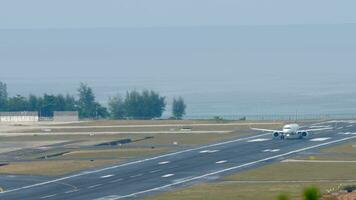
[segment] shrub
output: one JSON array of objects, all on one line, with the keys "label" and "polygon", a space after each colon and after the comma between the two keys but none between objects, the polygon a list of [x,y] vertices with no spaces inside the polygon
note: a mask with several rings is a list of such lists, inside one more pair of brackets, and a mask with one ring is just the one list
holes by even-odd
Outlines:
[{"label": "shrub", "polygon": [[304,189],[303,195],[303,199],[306,200],[319,200],[321,198],[321,194],[319,189],[315,187],[311,187]]}]

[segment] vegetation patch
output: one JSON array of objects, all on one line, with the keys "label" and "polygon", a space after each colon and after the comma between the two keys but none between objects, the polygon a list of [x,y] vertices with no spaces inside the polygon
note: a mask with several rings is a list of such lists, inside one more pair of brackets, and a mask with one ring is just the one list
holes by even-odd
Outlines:
[{"label": "vegetation patch", "polygon": [[51,176],[58,176],[76,172],[86,169],[94,168],[112,164],[120,162],[120,160],[63,160],[48,160],[44,161],[20,162],[9,163],[8,165],[0,167],[0,174],[21,174],[30,175]]}]

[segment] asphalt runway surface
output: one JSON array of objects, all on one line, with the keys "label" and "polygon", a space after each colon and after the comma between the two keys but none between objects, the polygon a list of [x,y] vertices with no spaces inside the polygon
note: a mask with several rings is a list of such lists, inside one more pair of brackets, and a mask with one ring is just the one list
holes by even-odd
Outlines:
[{"label": "asphalt runway surface", "polygon": [[[12,177],[4,176],[4,180],[0,175],[0,186],[5,186],[6,191],[0,194],[0,200],[40,200],[44,199],[49,200],[105,200],[128,199],[139,199],[143,197],[166,191],[188,186],[194,184],[216,180],[220,177],[233,173],[258,167],[273,162],[277,162],[299,154],[309,153],[317,151],[321,148],[356,140],[356,123],[352,121],[348,122],[329,122],[321,124],[314,124],[311,128],[318,126],[327,127],[333,127],[333,129],[318,132],[310,138],[306,139],[282,140],[272,139],[272,133],[257,133],[253,136],[207,145],[181,151],[165,154],[158,156],[111,166],[95,170],[87,171],[62,177],[51,179],[36,180],[36,176],[32,182],[30,177],[16,176]],[[21,184],[15,185],[16,180],[20,180]],[[11,183],[10,187],[6,187],[7,183]],[[27,182],[21,182],[21,179],[27,180]]]}]

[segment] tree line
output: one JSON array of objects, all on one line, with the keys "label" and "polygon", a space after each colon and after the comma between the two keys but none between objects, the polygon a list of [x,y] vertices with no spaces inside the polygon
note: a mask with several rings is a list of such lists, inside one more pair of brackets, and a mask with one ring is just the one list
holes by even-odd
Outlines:
[{"label": "tree line", "polygon": [[[80,118],[97,119],[111,118],[112,119],[149,119],[160,118],[166,109],[166,98],[162,96],[157,92],[151,90],[137,91],[127,91],[124,99],[119,95],[109,98],[108,107],[106,107],[99,103],[96,99],[93,89],[86,84],[81,83],[77,91],[79,93],[75,96],[68,94],[64,95],[60,94],[55,95],[46,93],[41,96],[31,95],[27,97],[20,95],[9,97],[6,84],[0,81],[0,111],[14,112],[15,111],[37,111],[41,117],[52,117],[55,110],[56,111],[78,111]],[[174,98],[172,106],[172,118],[177,119],[182,119],[185,114],[186,106],[183,98],[179,97],[180,98]]]}]

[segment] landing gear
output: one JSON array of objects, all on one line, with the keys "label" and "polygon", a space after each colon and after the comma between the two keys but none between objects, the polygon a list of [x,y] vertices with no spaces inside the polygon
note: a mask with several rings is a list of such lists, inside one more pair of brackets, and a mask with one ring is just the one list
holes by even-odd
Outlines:
[{"label": "landing gear", "polygon": [[285,140],[285,137],[283,133],[280,137],[281,140]]}]

